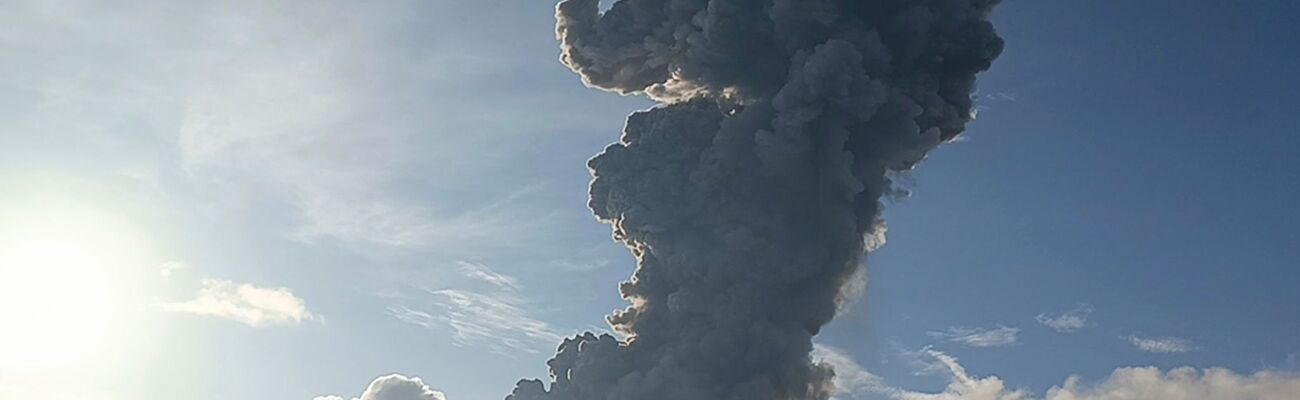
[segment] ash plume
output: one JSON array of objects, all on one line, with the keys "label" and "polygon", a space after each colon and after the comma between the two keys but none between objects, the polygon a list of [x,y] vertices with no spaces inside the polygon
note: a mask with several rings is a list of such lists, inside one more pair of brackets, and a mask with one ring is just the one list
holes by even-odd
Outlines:
[{"label": "ash plume", "polygon": [[855,278],[862,275],[861,259],[873,237],[883,233],[880,198],[891,191],[890,173],[911,169],[934,147],[959,135],[970,118],[975,75],[988,68],[1004,47],[987,18],[998,0],[621,0],[602,13],[598,0],[564,0],[557,7],[557,32],[562,45],[562,60],[590,86],[619,93],[648,95],[662,105],[629,116],[622,138],[591,160],[590,208],[638,258],[638,269],[619,291],[631,305],[606,319],[624,338],[589,333],[563,341],[550,365],[550,385],[538,380],[521,380],[508,400],[761,400],[828,399],[833,392],[831,368],[811,361],[812,338],[835,316]]}]

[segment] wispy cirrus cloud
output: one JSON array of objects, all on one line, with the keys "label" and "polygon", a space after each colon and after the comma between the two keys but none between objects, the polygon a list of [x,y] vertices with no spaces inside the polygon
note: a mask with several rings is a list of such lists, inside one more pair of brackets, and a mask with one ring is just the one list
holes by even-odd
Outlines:
[{"label": "wispy cirrus cloud", "polygon": [[[0,104],[12,105],[0,122],[0,159],[19,159],[37,154],[96,172],[119,171],[159,193],[158,207],[190,206],[215,219],[227,219],[267,205],[290,220],[270,226],[289,238],[305,242],[334,241],[357,246],[470,253],[482,248],[500,249],[508,234],[539,225],[547,210],[519,210],[534,204],[537,196],[521,202],[515,189],[538,179],[493,179],[501,185],[474,185],[483,176],[462,171],[490,166],[492,157],[524,150],[525,142],[506,139],[539,131],[519,127],[521,119],[549,130],[591,124],[589,116],[557,111],[566,105],[512,90],[475,87],[473,99],[445,94],[467,91],[466,74],[504,73],[522,60],[487,56],[487,42],[456,52],[422,41],[417,46],[393,38],[429,21],[426,3],[396,2],[379,7],[339,2],[312,3],[311,12],[289,12],[295,2],[264,8],[252,2],[120,9],[64,1],[18,1],[0,20],[0,51],[27,56],[7,58],[0,68]],[[492,156],[461,151],[492,146]],[[550,119],[538,124],[535,115]]]},{"label": "wispy cirrus cloud", "polygon": [[522,287],[516,278],[495,272],[483,264],[462,261],[457,262],[462,274],[472,279],[485,282],[505,291],[516,292]]},{"label": "wispy cirrus cloud", "polygon": [[1188,339],[1167,336],[1150,338],[1131,335],[1126,338],[1133,346],[1142,351],[1150,353],[1165,354],[1169,354],[1186,353],[1200,349]]},{"label": "wispy cirrus cloud", "polygon": [[1061,333],[1071,333],[1076,332],[1087,326],[1089,317],[1094,310],[1092,306],[1086,304],[1082,304],[1074,309],[1068,311],[1057,313],[1043,313],[1039,314],[1034,318],[1037,322],[1054,330]]},{"label": "wispy cirrus cloud", "polygon": [[560,341],[564,335],[549,323],[532,317],[528,309],[530,303],[519,293],[522,288],[517,278],[497,272],[482,264],[462,261],[457,263],[461,274],[465,277],[485,285],[486,290],[463,289],[424,289],[423,293],[430,296],[426,308],[398,304],[388,307],[387,313],[400,321],[428,329],[450,329],[453,341],[460,346],[483,346],[503,354],[509,350],[536,353],[539,346]]},{"label": "wispy cirrus cloud", "polygon": [[562,340],[563,336],[548,323],[531,317],[525,310],[526,303],[517,297],[498,294],[487,294],[470,291],[446,289],[430,292],[442,298],[435,301],[446,313],[445,322],[454,330],[453,339],[464,345],[479,344],[500,345],[528,352],[537,352],[537,343],[552,343]]},{"label": "wispy cirrus cloud", "polygon": [[221,318],[241,323],[253,327],[260,327],[280,325],[298,325],[305,321],[319,320],[321,318],[307,310],[305,301],[295,295],[287,288],[264,288],[246,284],[240,284],[226,280],[210,280],[203,280],[203,287],[194,299],[181,302],[161,304],[160,308],[165,311]]},{"label": "wispy cirrus cloud", "polygon": [[1028,392],[1020,389],[1010,389],[998,376],[980,377],[971,375],[954,357],[929,347],[916,351],[904,351],[904,355],[918,366],[917,375],[937,375],[945,377],[948,383],[942,392],[929,393],[910,390],[888,384],[884,379],[867,371],[842,350],[818,344],[814,347],[813,358],[819,362],[832,367],[835,372],[835,398],[910,400],[1027,400],[1032,398]]},{"label": "wispy cirrus cloud", "polygon": [[999,325],[991,328],[975,327],[953,327],[943,331],[932,331],[927,334],[937,340],[964,345],[970,347],[986,348],[1011,346],[1018,342],[1019,328]]}]

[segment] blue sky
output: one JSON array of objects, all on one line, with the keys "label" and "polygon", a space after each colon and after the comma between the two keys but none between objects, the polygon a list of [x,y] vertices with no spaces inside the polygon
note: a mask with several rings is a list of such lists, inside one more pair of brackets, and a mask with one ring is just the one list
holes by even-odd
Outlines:
[{"label": "blue sky", "polygon": [[[621,305],[615,285],[630,274],[634,260],[586,210],[587,159],[616,138],[626,115],[652,102],[588,89],[557,60],[552,3],[543,1],[393,1],[371,6],[342,2],[185,2],[125,8],[96,2],[17,0],[0,17],[0,219],[0,242],[35,239],[49,251],[1,259],[0,312],[30,328],[0,335],[0,378],[0,397],[67,399],[310,399],[321,395],[358,396],[375,377],[392,373],[419,377],[451,399],[501,399],[518,379],[545,376],[545,362],[562,336],[604,328],[603,316]],[[1300,160],[1293,119],[1300,87],[1300,30],[1290,20],[1300,6],[1287,1],[1005,1],[993,19],[1008,49],[979,83],[980,114],[962,141],[942,147],[904,180],[914,195],[888,205],[888,245],[869,256],[870,284],[864,297],[817,338],[826,353],[854,360],[860,380],[901,393],[946,393],[965,374],[975,386],[995,382],[1040,397],[1077,374],[1085,387],[1104,387],[1123,367],[1221,368],[1293,389],[1300,364],[1300,269],[1296,269]],[[877,398],[887,392],[866,390],[844,398]]]}]

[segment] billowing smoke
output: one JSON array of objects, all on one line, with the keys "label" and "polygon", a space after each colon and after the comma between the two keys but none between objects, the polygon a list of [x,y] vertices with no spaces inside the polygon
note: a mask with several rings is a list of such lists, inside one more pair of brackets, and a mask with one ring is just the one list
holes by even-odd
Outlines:
[{"label": "billowing smoke", "polygon": [[883,231],[880,198],[891,192],[890,173],[910,169],[939,144],[956,137],[970,120],[975,74],[988,68],[1004,45],[987,19],[997,0],[621,0],[602,13],[598,0],[565,0],[556,7],[563,61],[590,86],[626,94],[644,93],[664,104],[629,117],[622,139],[591,160],[590,208],[638,258],[638,269],[619,289],[631,306],[607,318],[624,339],[589,334],[565,340],[549,364],[552,382],[521,380],[508,400],[614,400],[827,399],[832,392],[833,370],[811,361],[812,339],[845,302],[845,288],[859,276],[868,241]]}]

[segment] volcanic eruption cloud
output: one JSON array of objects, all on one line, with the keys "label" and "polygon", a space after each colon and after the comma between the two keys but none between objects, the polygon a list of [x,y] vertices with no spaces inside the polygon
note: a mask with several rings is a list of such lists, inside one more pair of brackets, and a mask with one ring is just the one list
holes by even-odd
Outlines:
[{"label": "volcanic eruption cloud", "polygon": [[538,380],[521,380],[507,400],[762,400],[827,399],[834,392],[832,368],[811,360],[812,338],[836,315],[863,277],[862,256],[883,233],[881,197],[892,192],[890,174],[913,168],[933,148],[958,136],[971,118],[975,74],[987,69],[1004,47],[987,18],[998,0],[621,0],[602,12],[598,0],[565,0],[557,6],[557,32],[562,45],[562,61],[590,86],[623,94],[645,94],[662,104],[629,116],[621,139],[588,162],[593,175],[588,206],[636,256],[639,268],[619,290],[630,306],[606,318],[624,338],[588,333],[564,341],[550,362],[550,386]]}]

